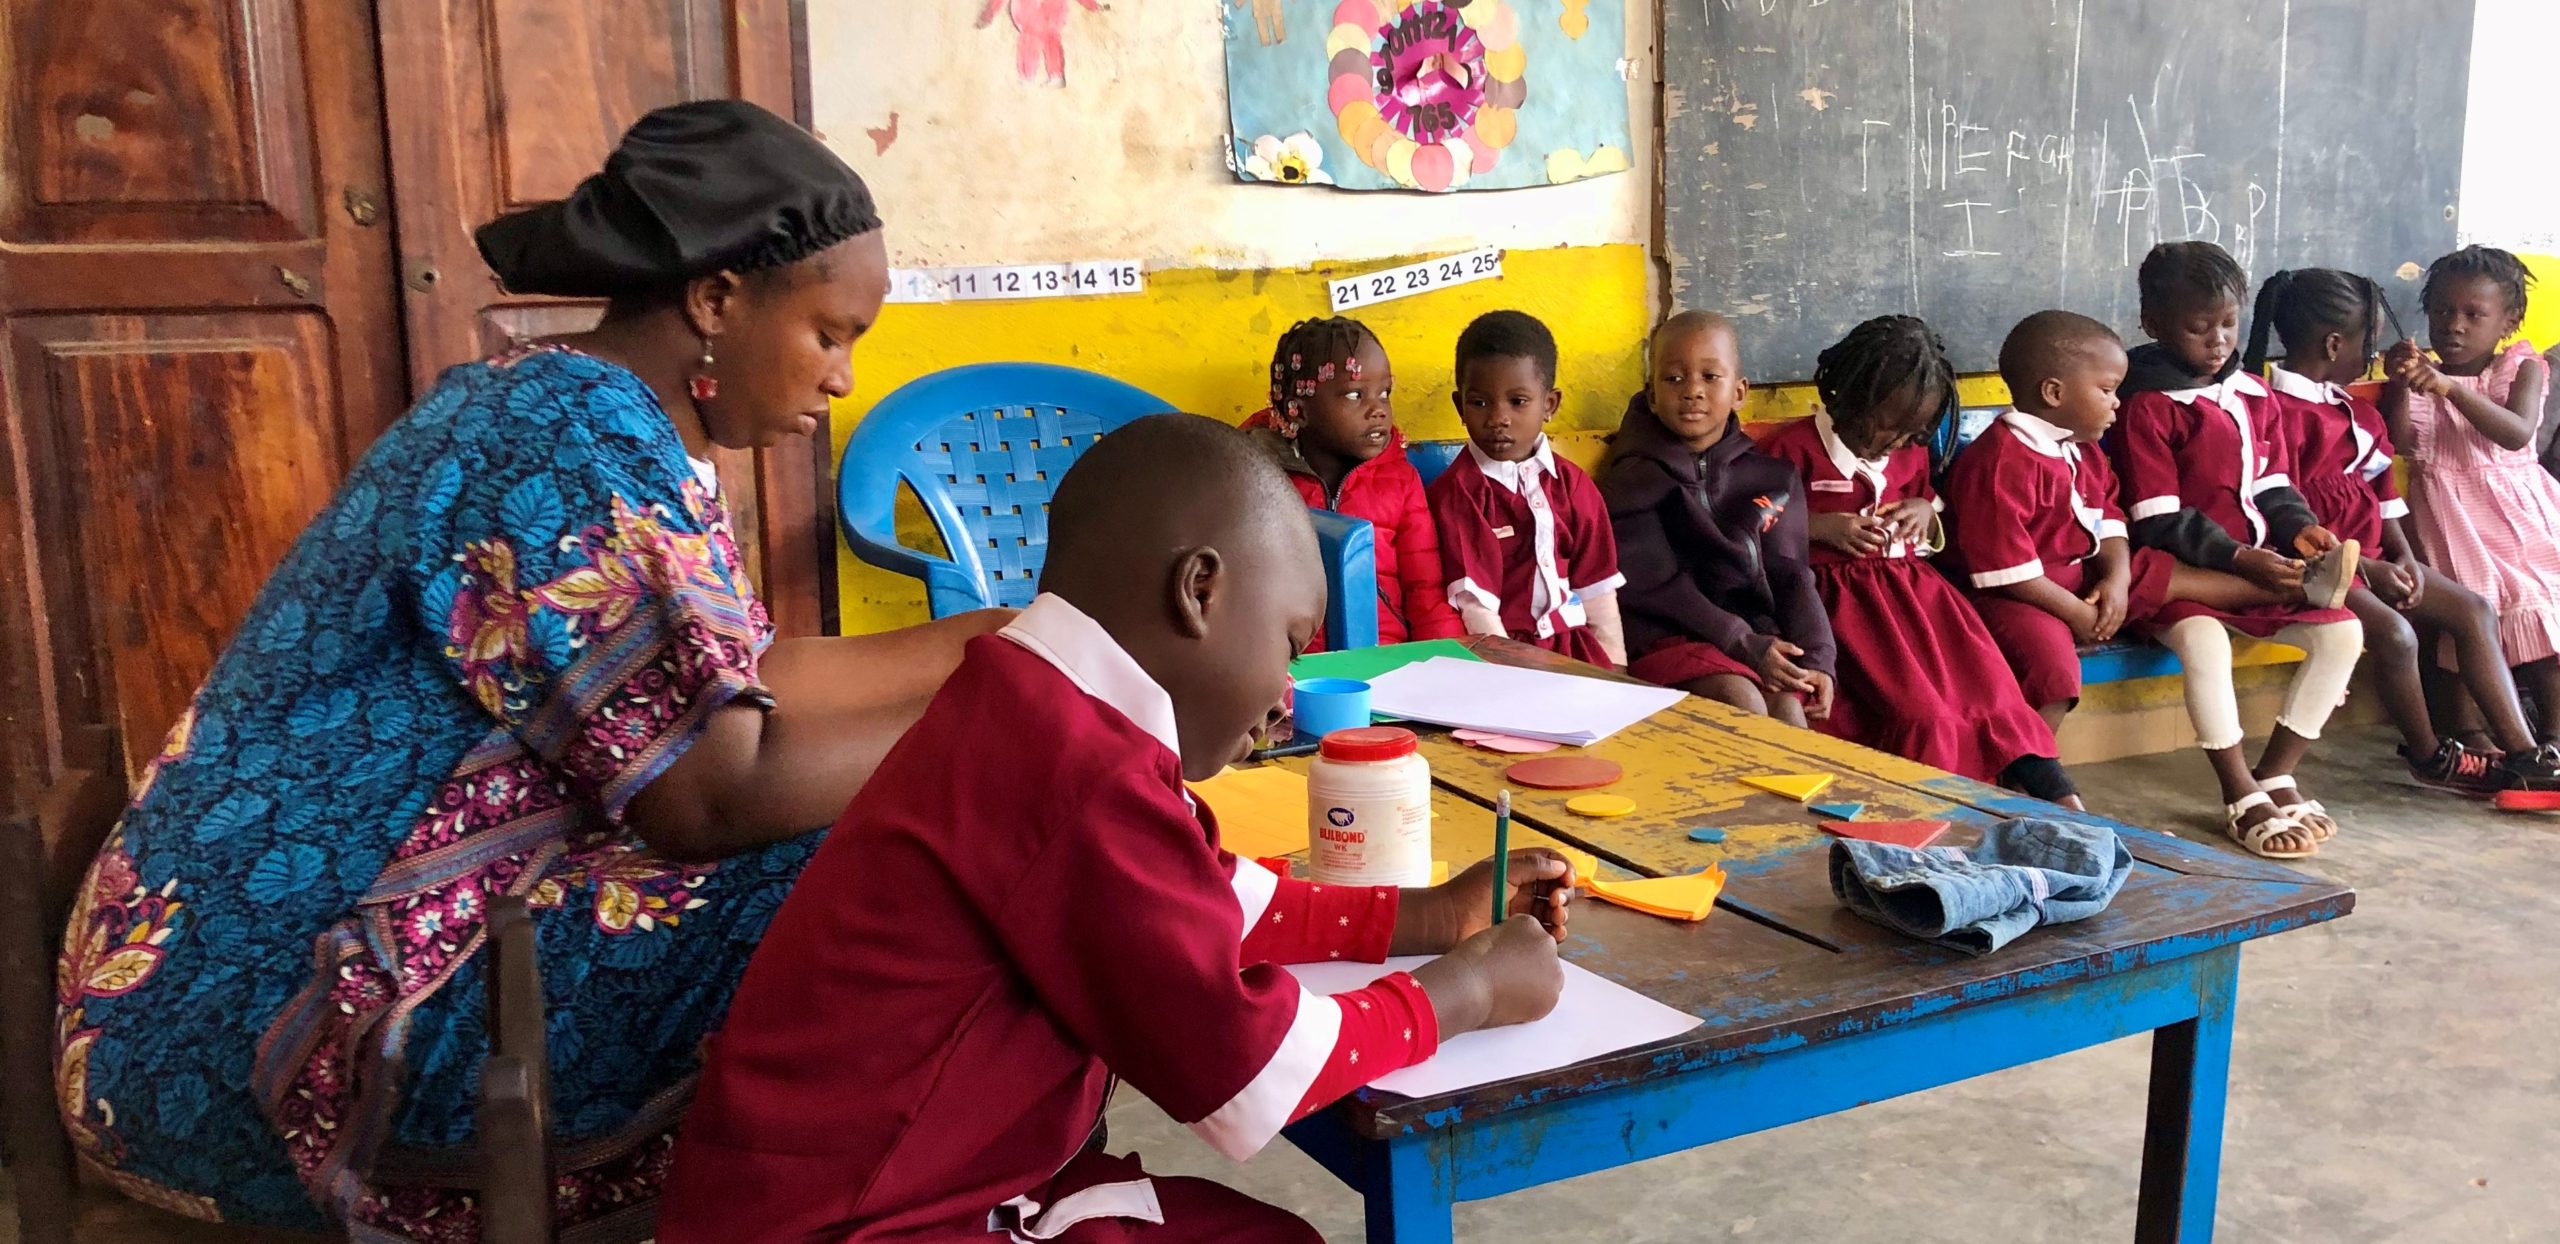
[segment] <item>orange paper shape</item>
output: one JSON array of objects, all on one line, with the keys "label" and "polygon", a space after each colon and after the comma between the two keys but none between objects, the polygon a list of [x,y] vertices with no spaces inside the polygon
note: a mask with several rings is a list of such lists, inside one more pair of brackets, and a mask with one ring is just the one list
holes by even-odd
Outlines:
[{"label": "orange paper shape", "polygon": [[1694,922],[1704,920],[1710,913],[1727,877],[1719,864],[1693,874],[1615,882],[1596,878],[1587,884],[1591,894],[1618,905],[1663,918]]}]

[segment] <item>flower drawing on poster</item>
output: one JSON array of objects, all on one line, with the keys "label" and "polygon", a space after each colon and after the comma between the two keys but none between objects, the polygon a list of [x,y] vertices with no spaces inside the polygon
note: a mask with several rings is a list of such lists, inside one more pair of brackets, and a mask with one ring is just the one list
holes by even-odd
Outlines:
[{"label": "flower drawing on poster", "polygon": [[1624,64],[1624,0],[1575,0],[1561,17],[1525,21],[1521,11],[1545,0],[1253,0],[1251,20],[1229,10],[1226,33],[1233,166],[1242,180],[1360,190],[1443,191],[1510,188],[1576,180],[1625,170],[1629,140]]}]

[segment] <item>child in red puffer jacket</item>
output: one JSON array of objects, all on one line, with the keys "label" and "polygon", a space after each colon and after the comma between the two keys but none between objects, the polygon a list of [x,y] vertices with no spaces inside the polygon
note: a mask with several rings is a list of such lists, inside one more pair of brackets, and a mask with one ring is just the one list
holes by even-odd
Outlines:
[{"label": "child in red puffer jacket", "polygon": [[[1378,338],[1357,320],[1337,317],[1298,322],[1278,340],[1271,367],[1270,405],[1243,424],[1283,468],[1309,506],[1367,520],[1373,525],[1381,644],[1462,636],[1465,628],[1447,598],[1438,536],[1419,476],[1407,458],[1391,412],[1392,370]],[[1323,647],[1320,635],[1309,651]]]}]

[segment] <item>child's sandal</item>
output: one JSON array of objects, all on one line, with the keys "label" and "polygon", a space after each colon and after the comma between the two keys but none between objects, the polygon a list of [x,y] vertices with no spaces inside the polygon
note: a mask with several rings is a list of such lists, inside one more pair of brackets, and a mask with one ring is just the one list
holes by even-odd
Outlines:
[{"label": "child's sandal", "polygon": [[[2251,853],[2264,858],[2286,860],[2306,858],[2317,853],[2317,845],[2290,851],[2271,848],[2267,842],[2290,831],[2309,833],[2308,829],[2290,815],[2290,810],[2277,805],[2262,791],[2246,794],[2239,800],[2226,805],[2226,833]],[[2243,824],[2243,817],[2260,806],[2269,809],[2270,815],[2255,824]]]},{"label": "child's sandal", "polygon": [[[2316,841],[2325,842],[2336,835],[2340,826],[2326,813],[2325,807],[2319,800],[2302,799],[2295,803],[2277,806],[2286,814],[2310,831]],[[2295,777],[2288,774],[2262,780],[2257,784],[2262,792],[2272,793],[2281,790],[2299,790]]]}]

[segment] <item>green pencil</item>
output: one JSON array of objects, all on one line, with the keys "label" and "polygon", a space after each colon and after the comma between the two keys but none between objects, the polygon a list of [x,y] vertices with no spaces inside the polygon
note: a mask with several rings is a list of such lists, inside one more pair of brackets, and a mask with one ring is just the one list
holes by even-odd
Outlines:
[{"label": "green pencil", "polygon": [[1510,828],[1510,797],[1506,787],[1499,792],[1495,809],[1495,829],[1493,855],[1496,870],[1493,887],[1492,908],[1492,923],[1499,926],[1505,918],[1505,892],[1507,888],[1508,837]]}]

